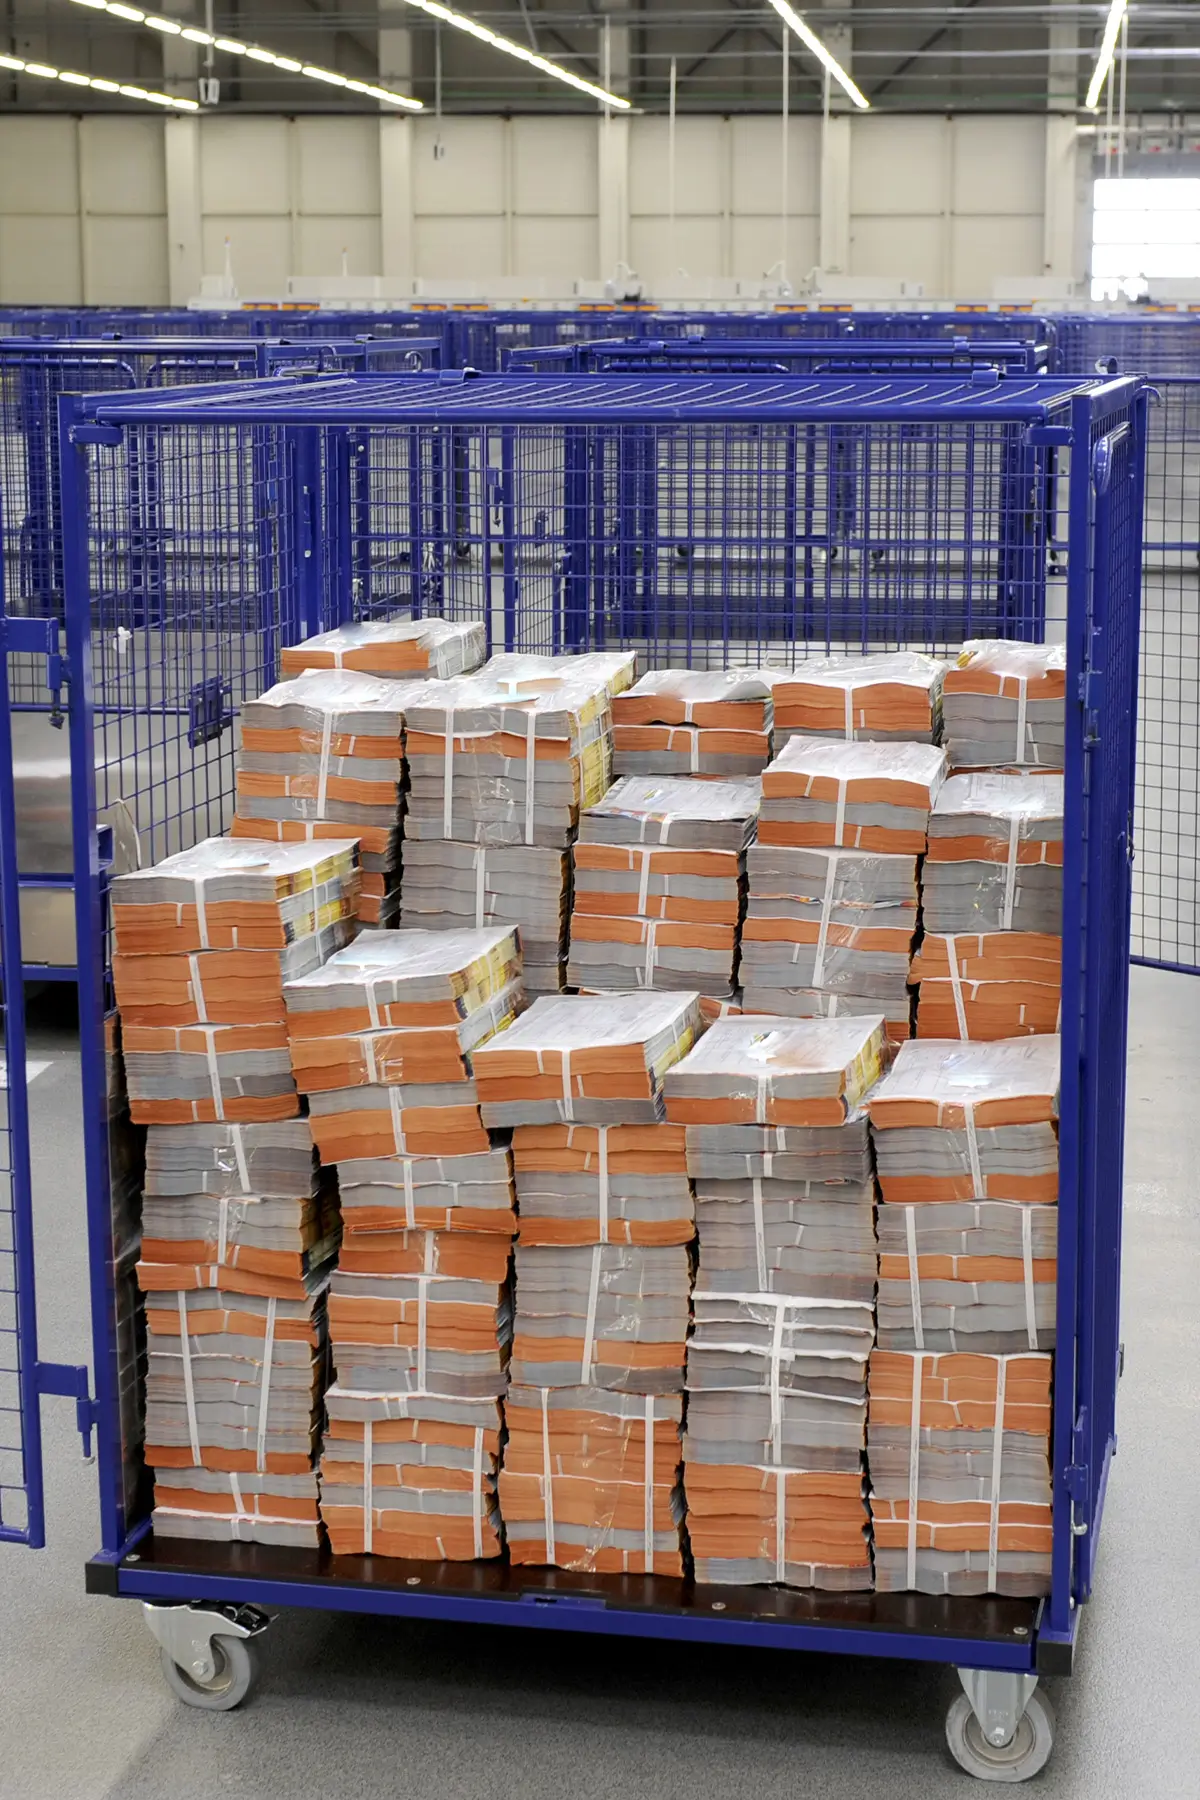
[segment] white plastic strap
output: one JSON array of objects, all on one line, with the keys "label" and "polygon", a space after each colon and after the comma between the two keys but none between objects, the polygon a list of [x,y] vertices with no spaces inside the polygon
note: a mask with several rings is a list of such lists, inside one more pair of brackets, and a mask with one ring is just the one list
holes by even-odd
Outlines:
[{"label": "white plastic strap", "polygon": [[655,1403],[653,1395],[646,1395],[644,1408],[645,1426],[644,1471],[644,1573],[654,1573],[654,1435]]},{"label": "white plastic strap", "polygon": [[997,1357],[997,1385],[993,1429],[993,1451],[991,1476],[987,1592],[994,1592],[997,1574],[1001,1475],[1002,1464],[1007,1357]]},{"label": "white plastic strap", "polygon": [[276,1297],[269,1297],[267,1304],[266,1325],[256,1445],[256,1458],[257,1470],[261,1475],[266,1469],[266,1450],[270,1391],[277,1306]]},{"label": "white plastic strap", "polygon": [[648,902],[648,894],[651,866],[650,860],[651,852],[643,847],[640,851],[641,863],[638,894],[637,911],[639,916],[645,915]]},{"label": "white plastic strap", "polygon": [[695,775],[699,772],[700,764],[700,732],[698,728],[692,727],[690,731],[690,774]]},{"label": "white plastic strap", "polygon": [[671,826],[674,822],[675,815],[667,813],[660,816],[659,824],[659,836],[658,841],[660,846],[668,843]]},{"label": "white plastic strap", "polygon": [[445,725],[443,825],[443,838],[447,840],[452,839],[453,805],[454,735],[454,709],[451,705],[446,714]]},{"label": "white plastic strap", "polygon": [[483,1555],[483,1503],[482,1480],[484,1437],[483,1427],[477,1426],[474,1433],[473,1474],[473,1543],[474,1557],[479,1560]]},{"label": "white plastic strap", "polygon": [[385,977],[372,977],[368,976],[364,983],[364,988],[370,1026],[373,1031],[381,1028],[381,1017],[378,1004],[377,986]]},{"label": "white plastic strap", "polygon": [[388,1098],[393,1130],[394,1150],[395,1154],[402,1155],[408,1154],[403,1125],[402,1091],[398,1088],[393,1087],[386,1090]]},{"label": "white plastic strap", "polygon": [[230,1201],[229,1196],[221,1196],[218,1202],[219,1211],[218,1220],[217,1259],[218,1266],[224,1266],[226,1261],[228,1246],[228,1221]]},{"label": "white plastic strap", "polygon": [[318,777],[317,802],[317,814],[323,817],[326,807],[329,765],[334,719],[334,715],[331,710],[325,714],[323,725]]},{"label": "white plastic strap", "polygon": [[693,724],[694,702],[690,699],[684,699],[682,703],[683,705],[683,714],[684,722],[689,725]]},{"label": "white plastic strap", "polygon": [[215,1027],[210,1025],[201,1025],[193,1028],[200,1030],[204,1037],[206,1062],[211,1092],[217,1121],[224,1121],[224,1115],[219,1065],[215,1047]]},{"label": "white plastic strap", "polygon": [[240,1484],[236,1472],[230,1472],[229,1476],[231,1496],[238,1514],[245,1514],[246,1509]]},{"label": "white plastic strap", "polygon": [[405,1157],[403,1166],[405,1213],[406,1229],[411,1230],[416,1228],[415,1197],[414,1192],[413,1171],[411,1158]]},{"label": "white plastic strap", "polygon": [[1005,885],[1002,918],[1002,929],[1011,930],[1015,899],[1020,820],[1014,816],[1010,821],[1008,853],[1005,874]]},{"label": "white plastic strap", "polygon": [[366,1034],[362,1039],[364,1055],[366,1060],[368,1081],[370,1085],[380,1085],[380,1078],[375,1048],[375,1040],[373,1034]]},{"label": "white plastic strap", "polygon": [[251,1192],[251,1187],[247,1159],[245,1151],[242,1127],[237,1124],[230,1124],[229,1130],[242,1192],[247,1194]]},{"label": "white plastic strap", "polygon": [[780,1371],[782,1356],[782,1344],[785,1316],[785,1304],[777,1304],[775,1314],[771,1351],[770,1390],[770,1407],[772,1442],[772,1461],[778,1463],[782,1453],[782,1413],[780,1379]]},{"label": "white plastic strap", "polygon": [[[426,1387],[427,1369],[427,1339],[428,1293],[431,1277],[428,1272],[417,1276],[418,1302],[417,1377],[418,1391],[423,1393]],[[427,1234],[426,1257],[428,1263],[430,1245],[428,1240],[433,1234]]]},{"label": "white plastic strap", "polygon": [[1036,1292],[1034,1278],[1032,1246],[1032,1212],[1027,1205],[1022,1210],[1022,1253],[1027,1337],[1029,1349],[1035,1351],[1039,1349],[1036,1319]]},{"label": "white plastic strap", "polygon": [[814,988],[820,988],[823,978],[828,933],[835,894],[835,877],[840,859],[837,853],[829,853],[813,969],[812,984]]},{"label": "white plastic strap", "polygon": [[189,1336],[186,1293],[181,1289],[177,1295],[182,1355],[185,1399],[188,1420],[189,1440],[194,1466],[201,1466],[201,1454]]},{"label": "white plastic strap", "polygon": [[564,1048],[561,1052],[561,1060],[564,1115],[567,1122],[574,1122],[574,1112],[570,1056],[570,1051]]},{"label": "white plastic strap", "polygon": [[486,848],[478,845],[474,850],[474,863],[476,883],[475,904],[475,924],[477,930],[484,927],[486,905]]},{"label": "white plastic strap", "polygon": [[590,1385],[591,1379],[590,1373],[594,1344],[594,1339],[603,1246],[598,1244],[593,1247],[583,1348],[581,1356],[580,1385]]},{"label": "white plastic strap", "polygon": [[201,1021],[205,1019],[207,1010],[204,992],[201,980],[198,955],[188,955],[188,960],[192,997],[195,1004],[198,1016]]},{"label": "white plastic strap", "polygon": [[924,1350],[923,1319],[921,1303],[915,1220],[915,1208],[909,1205],[904,1207],[910,1291],[915,1345],[918,1351]]},{"label": "white plastic strap", "polygon": [[770,1093],[770,1076],[758,1075],[756,1079],[755,1119],[757,1125],[764,1126],[768,1123],[767,1112],[767,1105]]},{"label": "white plastic strap", "polygon": [[841,847],[844,841],[845,817],[848,782],[844,777],[838,780],[838,794],[835,818],[835,828],[834,837],[835,845]]},{"label": "white plastic strap", "polygon": [[553,1500],[553,1472],[550,1445],[548,1410],[549,1388],[541,1387],[543,1463],[543,1477],[542,1492],[545,1527],[545,1546],[547,1563],[553,1563],[556,1558]]},{"label": "white plastic strap", "polygon": [[762,1154],[763,1172],[763,1177],[768,1179],[772,1178],[773,1172],[773,1152],[767,1151]]},{"label": "white plastic strap", "polygon": [[917,1552],[921,1394],[925,1355],[919,1351],[913,1357],[913,1370],[909,1456],[908,1517],[906,1576],[905,1587],[910,1590],[915,1589]]},{"label": "white plastic strap", "polygon": [[198,875],[195,879],[195,900],[200,950],[206,950],[211,947],[209,942],[205,895],[205,878]]},{"label": "white plastic strap", "polygon": [[1026,762],[1027,714],[1027,678],[1019,675],[1017,683],[1016,751],[1014,760],[1018,763]]},{"label": "white plastic strap", "polygon": [[962,1102],[974,1199],[987,1199],[986,1187],[981,1168],[977,1131],[974,1114],[974,1101]]},{"label": "white plastic strap", "polygon": [[373,1422],[368,1419],[364,1421],[363,1436],[363,1507],[364,1553],[369,1554],[373,1551]]},{"label": "white plastic strap", "polygon": [[844,690],[845,729],[844,735],[847,740],[853,740],[854,736],[853,707],[853,687],[849,683]]},{"label": "white plastic strap", "polygon": [[598,1131],[598,1225],[600,1244],[608,1243],[609,1184],[608,1163],[608,1126],[599,1126]]},{"label": "white plastic strap", "polygon": [[657,958],[657,948],[656,937],[658,920],[647,920],[645,924],[646,932],[646,943],[644,973],[644,987],[652,987]]},{"label": "white plastic strap", "polygon": [[527,716],[525,774],[525,817],[524,840],[526,845],[533,845],[534,839],[536,768],[536,714],[532,709]]},{"label": "white plastic strap", "polygon": [[966,1041],[969,1036],[962,985],[958,964],[956,939],[954,935],[948,933],[946,940],[950,979],[954,1004],[960,1039]]},{"label": "white plastic strap", "polygon": [[786,1485],[788,1470],[776,1467],[775,1472],[775,1581],[782,1584],[786,1577]]},{"label": "white plastic strap", "polygon": [[765,1293],[769,1291],[769,1282],[766,1255],[762,1189],[762,1177],[752,1177],[752,1205],[754,1225],[758,1285],[761,1292]]}]

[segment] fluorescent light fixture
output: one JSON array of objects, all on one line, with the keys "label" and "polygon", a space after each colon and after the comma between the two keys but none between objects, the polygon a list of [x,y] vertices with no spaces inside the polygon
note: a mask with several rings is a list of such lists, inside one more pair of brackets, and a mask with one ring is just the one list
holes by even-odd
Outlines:
[{"label": "fluorescent light fixture", "polygon": [[1085,104],[1088,109],[1096,109],[1114,61],[1118,35],[1128,8],[1128,0],[1113,0],[1106,23],[1098,58],[1087,92]]},{"label": "fluorescent light fixture", "polygon": [[[217,51],[234,56],[244,56],[254,61],[331,85],[351,89],[384,104],[415,112],[424,110],[420,101],[374,84],[353,82],[334,72],[275,53],[262,47],[190,27],[181,28],[177,21],[124,4],[122,0],[72,0],[76,4],[132,24],[138,24],[167,35],[177,35],[194,44],[212,47]],[[171,101],[186,110],[199,110],[196,102]],[[121,92],[128,94],[129,88],[120,88]]]},{"label": "fluorescent light fixture", "polygon": [[187,112],[199,112],[198,102],[107,80],[91,77],[78,72],[61,70],[40,62],[30,62],[8,55],[0,55],[0,68],[42,79],[55,79],[72,86],[89,88],[102,93],[116,93],[166,108]]},{"label": "fluorescent light fixture", "polygon": [[449,26],[466,33],[492,48],[517,59],[537,70],[612,108],[624,111],[630,110],[631,102],[588,81],[511,39],[494,32],[467,15],[454,11],[435,0],[405,0],[411,5]]},{"label": "fluorescent light fixture", "polygon": [[871,105],[869,101],[825,45],[786,0],[770,0],[771,4],[791,32],[800,39],[818,61],[847,94],[856,107],[867,111]]}]

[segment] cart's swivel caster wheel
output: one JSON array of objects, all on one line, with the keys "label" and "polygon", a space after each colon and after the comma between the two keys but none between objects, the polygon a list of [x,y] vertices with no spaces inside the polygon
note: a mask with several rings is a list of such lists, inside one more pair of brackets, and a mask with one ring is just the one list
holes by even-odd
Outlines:
[{"label": "cart's swivel caster wheel", "polygon": [[252,1641],[226,1636],[213,1636],[210,1647],[211,1672],[203,1679],[176,1661],[165,1647],[160,1652],[165,1680],[176,1696],[186,1704],[203,1710],[224,1711],[234,1709],[247,1697],[258,1676],[258,1656]]},{"label": "cart's swivel caster wheel", "polygon": [[267,1626],[267,1617],[252,1606],[202,1603],[177,1605],[145,1603],[143,1618],[160,1646],[162,1666],[168,1686],[183,1703],[203,1710],[224,1711],[237,1707],[248,1695],[258,1675],[258,1638]]},{"label": "cart's swivel caster wheel", "polygon": [[1053,1748],[1055,1719],[1052,1706],[1040,1688],[1031,1693],[1008,1743],[990,1743],[967,1693],[960,1694],[950,1706],[946,1721],[946,1737],[951,1752],[960,1767],[973,1776],[985,1780],[1014,1783],[1028,1780],[1045,1766]]}]

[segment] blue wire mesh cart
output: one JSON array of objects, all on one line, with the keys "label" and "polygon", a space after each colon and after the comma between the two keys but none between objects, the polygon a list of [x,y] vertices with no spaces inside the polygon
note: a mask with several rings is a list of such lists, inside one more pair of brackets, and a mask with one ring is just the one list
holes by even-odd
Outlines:
[{"label": "blue wire mesh cart", "polygon": [[517,348],[505,352],[508,371],[559,372],[654,372],[840,374],[926,372],[953,372],[983,365],[1029,371],[1049,372],[1051,345],[1018,339],[952,338],[911,339],[873,338],[865,330],[862,335],[836,339],[762,338],[672,338],[586,339],[573,344]]},{"label": "blue wire mesh cart", "polygon": [[[290,1605],[594,1633],[922,1659],[959,1666],[979,1735],[1013,1746],[1039,1675],[1069,1672],[1092,1571],[1114,1437],[1134,729],[1146,394],[1136,379],[1091,383],[1041,378],[523,377],[326,378],[63,400],[61,405],[71,752],[76,775],[72,795],[95,1390],[79,1397],[81,1424],[96,1431],[102,1543],[87,1572],[91,1591],[140,1598],[169,1655],[211,1668],[211,1640],[254,1636],[265,1606]],[[142,1468],[129,1217],[113,1196],[123,1151],[112,1116],[104,809],[119,799],[135,821],[147,863],[229,823],[240,704],[275,678],[279,645],[355,614],[356,521],[351,474],[355,457],[405,474],[390,502],[411,539],[412,607],[487,621],[494,644],[546,648],[633,644],[658,663],[799,659],[833,645],[952,647],[968,634],[1065,635],[1068,653],[1066,880],[1052,1595],[1045,1601],[711,1588],[659,1577],[595,1577],[486,1564],[403,1563],[252,1546],[154,1541]],[[35,1399],[38,1389],[27,1237],[13,1263],[26,1355],[25,1534],[41,1537]],[[138,473],[154,455],[157,510],[138,512]]]}]

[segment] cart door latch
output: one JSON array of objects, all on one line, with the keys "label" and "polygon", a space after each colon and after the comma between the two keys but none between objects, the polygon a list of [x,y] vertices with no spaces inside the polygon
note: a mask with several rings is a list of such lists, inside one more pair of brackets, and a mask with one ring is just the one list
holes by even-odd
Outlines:
[{"label": "cart door latch", "polygon": [[86,1366],[39,1361],[36,1366],[35,1377],[38,1394],[73,1398],[76,1406],[76,1424],[82,1440],[85,1461],[92,1461],[92,1435],[96,1421],[96,1402],[90,1391],[89,1371]]}]

